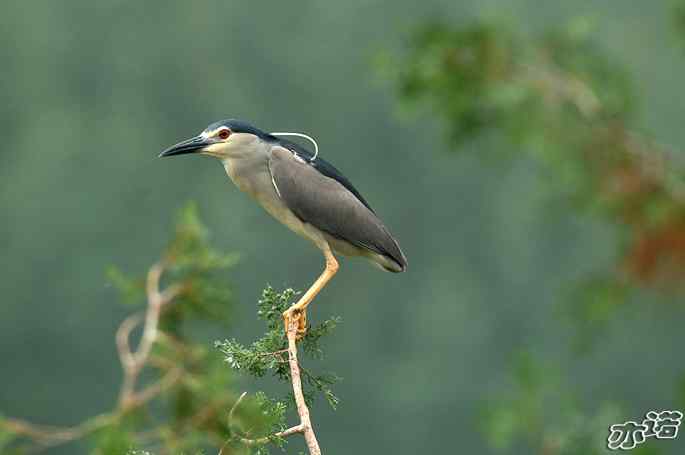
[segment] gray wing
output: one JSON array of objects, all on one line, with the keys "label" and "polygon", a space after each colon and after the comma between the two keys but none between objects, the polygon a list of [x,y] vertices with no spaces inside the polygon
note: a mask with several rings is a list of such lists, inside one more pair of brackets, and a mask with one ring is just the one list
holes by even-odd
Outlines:
[{"label": "gray wing", "polygon": [[358,247],[380,254],[394,261],[402,271],[406,268],[406,260],[397,243],[378,217],[348,189],[336,180],[323,174],[310,164],[299,158],[289,150],[279,146],[273,146],[269,166],[273,182],[279,195],[291,211],[302,221],[310,224],[334,237],[351,243]]}]

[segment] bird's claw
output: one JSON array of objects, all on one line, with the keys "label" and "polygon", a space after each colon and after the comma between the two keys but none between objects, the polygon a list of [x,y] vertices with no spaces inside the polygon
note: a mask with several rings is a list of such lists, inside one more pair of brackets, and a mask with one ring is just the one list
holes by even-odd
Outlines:
[{"label": "bird's claw", "polygon": [[296,332],[296,340],[298,341],[302,339],[306,335],[307,329],[307,320],[306,309],[291,308],[283,312],[284,323],[286,335],[290,329],[291,321],[297,323]]}]

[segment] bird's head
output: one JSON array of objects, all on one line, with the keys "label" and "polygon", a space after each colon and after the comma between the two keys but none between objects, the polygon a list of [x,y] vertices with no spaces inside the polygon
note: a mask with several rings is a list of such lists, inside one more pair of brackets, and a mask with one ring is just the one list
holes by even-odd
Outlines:
[{"label": "bird's head", "polygon": [[241,156],[249,153],[264,140],[270,139],[270,135],[242,121],[231,119],[216,122],[210,125],[198,135],[178,143],[164,150],[159,156],[163,157],[195,153],[212,156],[222,160]]}]

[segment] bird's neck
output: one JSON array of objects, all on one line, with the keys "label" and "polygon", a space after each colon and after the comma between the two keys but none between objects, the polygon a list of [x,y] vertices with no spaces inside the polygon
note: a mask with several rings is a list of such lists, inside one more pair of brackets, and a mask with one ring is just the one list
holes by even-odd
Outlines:
[{"label": "bird's neck", "polygon": [[228,175],[237,187],[241,190],[255,197],[256,190],[265,178],[270,179],[268,164],[271,149],[270,145],[261,141],[256,141],[248,147],[247,147],[240,153],[233,154],[221,160]]}]

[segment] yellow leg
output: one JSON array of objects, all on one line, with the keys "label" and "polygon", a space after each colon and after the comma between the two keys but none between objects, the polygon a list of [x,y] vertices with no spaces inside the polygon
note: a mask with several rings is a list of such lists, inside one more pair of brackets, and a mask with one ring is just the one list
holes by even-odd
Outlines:
[{"label": "yellow leg", "polygon": [[306,310],[308,306],[316,296],[326,285],[338,270],[339,265],[329,248],[323,250],[326,261],[326,266],[323,272],[313,284],[299,300],[283,313],[286,331],[287,331],[290,321],[295,320],[299,323],[297,331],[298,339],[302,338],[306,332],[307,321]]}]

